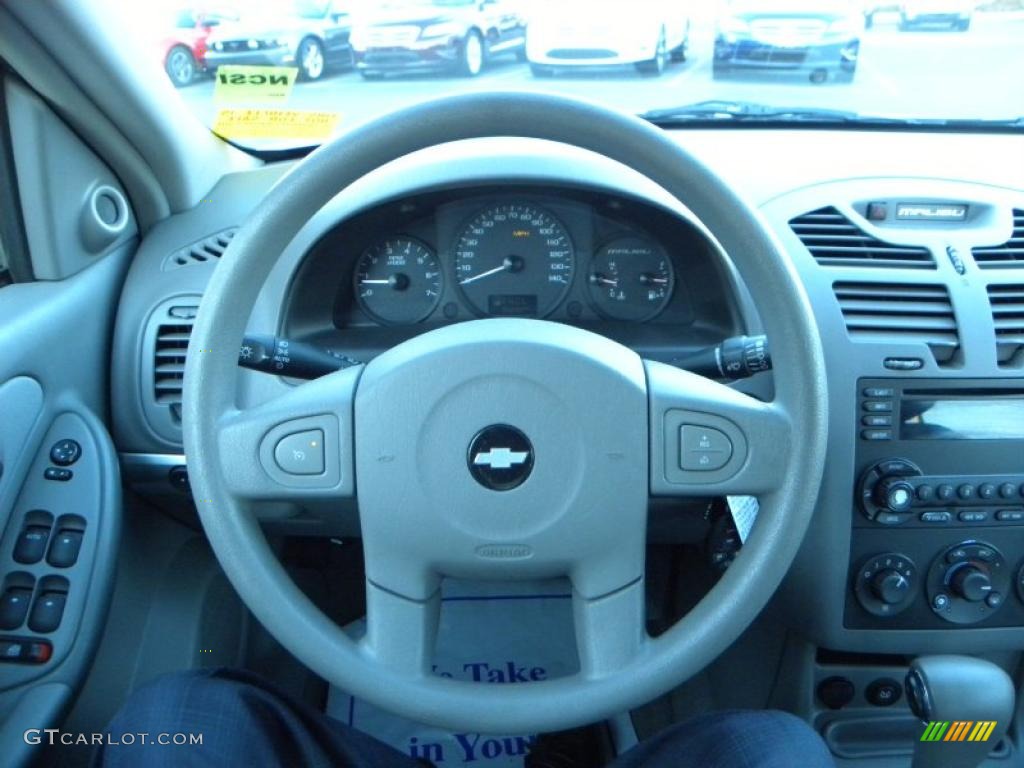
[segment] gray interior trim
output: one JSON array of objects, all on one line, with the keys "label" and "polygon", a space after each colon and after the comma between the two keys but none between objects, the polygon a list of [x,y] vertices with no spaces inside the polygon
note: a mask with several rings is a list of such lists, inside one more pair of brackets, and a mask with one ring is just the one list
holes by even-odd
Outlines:
[{"label": "gray interior trim", "polygon": [[[0,54],[36,93],[41,95],[79,135],[103,157],[124,186],[143,229],[147,229],[171,211],[168,200],[153,172],[141,155],[122,137],[114,124],[89,101],[79,87],[53,59],[51,53],[38,42],[7,5],[0,5]],[[13,8],[36,7],[44,15],[50,4],[12,3]]]},{"label": "gray interior trim", "polygon": [[167,77],[140,37],[127,27],[127,19],[114,2],[81,3],[74,0],[59,0],[43,3],[8,2],[0,11],[0,55],[104,158],[125,187],[144,231],[171,212],[194,207],[227,172],[258,165],[258,161],[217,138],[185,109]]},{"label": "gray interior trim", "polygon": [[[108,167],[34,94],[21,83],[9,78],[4,83],[19,194],[34,276],[40,280],[58,280],[72,275],[91,264],[105,253],[134,238],[137,231],[132,213]],[[96,206],[98,196],[104,196],[116,210],[116,219],[108,224],[102,220]]]}]

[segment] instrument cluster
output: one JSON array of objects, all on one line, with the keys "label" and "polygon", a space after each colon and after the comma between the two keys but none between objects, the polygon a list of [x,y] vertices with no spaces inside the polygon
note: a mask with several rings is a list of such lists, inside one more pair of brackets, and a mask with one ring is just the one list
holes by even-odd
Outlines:
[{"label": "instrument cluster", "polygon": [[[599,317],[614,321],[643,322],[659,316],[671,302],[677,289],[676,271],[668,251],[659,239],[633,225],[613,221],[562,201],[547,204],[531,197],[519,196],[478,202],[467,216],[465,202],[453,207],[458,210],[441,210],[427,221],[409,221],[407,225],[381,234],[359,248],[350,284],[355,307],[377,324],[401,326],[422,323],[440,311],[443,316],[548,318],[558,311],[580,318],[588,308]],[[454,300],[442,307],[443,297]]]},{"label": "instrument cluster", "polygon": [[306,254],[289,283],[280,333],[365,361],[417,335],[448,324],[494,317],[538,319],[574,325],[609,338],[651,359],[666,360],[745,332],[732,269],[703,231],[674,210],[643,199],[582,186],[486,183],[426,190],[369,206],[328,228]]}]

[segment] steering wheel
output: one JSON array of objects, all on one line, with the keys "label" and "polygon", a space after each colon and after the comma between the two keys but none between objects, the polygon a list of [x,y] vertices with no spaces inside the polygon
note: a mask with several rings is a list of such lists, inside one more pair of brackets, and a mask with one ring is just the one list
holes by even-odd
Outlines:
[{"label": "steering wheel", "polygon": [[[811,518],[823,470],[827,409],[823,353],[805,293],[790,262],[760,216],[664,133],[641,120],[559,96],[473,93],[414,106],[355,129],[313,152],[274,187],[235,236],[208,285],[191,338],[184,381],[184,438],[190,478],[203,526],[222,567],[248,608],[280,643],[322,678],[386,710],[431,725],[493,733],[549,731],[589,723],[650,701],[702,669],[737,638],[766,604],[791,564]],[[382,165],[418,150],[457,140],[500,136],[534,138],[575,145],[606,156],[647,176],[689,207],[729,255],[749,289],[773,346],[775,398],[767,404],[710,380],[642,358],[624,346],[578,328],[524,318],[475,320],[431,331],[399,345],[368,363],[308,382],[267,403],[242,411],[236,406],[237,356],[249,311],[278,257],[307,220],[341,190]],[[498,686],[440,678],[430,673],[442,576],[487,580],[569,577],[580,671],[570,677]],[[761,503],[757,524],[733,564],[699,604],[657,639],[643,629],[646,520],[650,496],[707,497],[727,494],[755,494]],[[275,558],[252,511],[253,502],[268,499],[322,504],[357,494],[366,570],[366,634],[354,639],[310,603]],[[283,473],[276,461],[296,449],[294,440],[324,465],[317,475]],[[717,448],[708,470],[699,465],[707,436]]]}]

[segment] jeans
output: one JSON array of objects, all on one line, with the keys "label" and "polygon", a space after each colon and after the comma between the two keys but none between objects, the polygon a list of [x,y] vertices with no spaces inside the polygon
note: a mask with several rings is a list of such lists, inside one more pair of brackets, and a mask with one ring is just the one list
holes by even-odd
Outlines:
[{"label": "jeans", "polygon": [[[311,766],[361,768],[422,768],[422,763],[285,695],[255,675],[243,671],[207,669],[171,674],[139,688],[128,700],[106,730],[114,744],[100,747],[93,764],[99,767],[164,768],[183,766]],[[834,763],[824,743],[806,723],[787,713],[771,711],[736,711],[706,714],[669,728],[630,750],[611,763],[614,768],[834,768]],[[180,734],[202,734],[202,745],[174,744]],[[151,743],[143,744],[139,734],[146,734]],[[130,745],[128,734],[137,734]]]}]

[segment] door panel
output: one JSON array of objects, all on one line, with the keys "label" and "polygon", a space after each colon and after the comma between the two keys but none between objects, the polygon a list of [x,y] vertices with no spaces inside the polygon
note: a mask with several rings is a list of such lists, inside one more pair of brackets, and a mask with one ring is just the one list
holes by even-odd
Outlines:
[{"label": "door panel", "polygon": [[9,591],[22,602],[26,612],[6,615],[0,628],[0,752],[5,766],[26,764],[34,747],[24,742],[24,730],[56,728],[91,664],[104,624],[112,590],[121,518],[120,483],[116,453],[106,428],[112,326],[122,282],[137,242],[134,220],[119,184],[107,167],[25,86],[8,78],[3,90],[8,125],[0,125],[17,179],[0,179],[6,192],[20,200],[30,260],[37,279],[0,287],[0,535],[0,591]]}]

